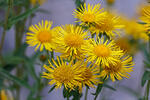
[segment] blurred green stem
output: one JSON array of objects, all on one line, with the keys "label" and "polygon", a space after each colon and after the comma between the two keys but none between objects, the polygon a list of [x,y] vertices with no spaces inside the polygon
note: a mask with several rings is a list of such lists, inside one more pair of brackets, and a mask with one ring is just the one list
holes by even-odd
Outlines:
[{"label": "blurred green stem", "polygon": [[[149,98],[149,91],[150,85],[150,81],[149,79],[147,84],[146,91],[146,96],[145,100],[148,100]],[[149,54],[150,52],[150,38],[149,40]]]},{"label": "blurred green stem", "polygon": [[86,85],[85,97],[85,99],[83,100],[87,100],[88,91],[88,87]]},{"label": "blurred green stem", "polygon": [[67,94],[67,100],[69,100],[69,94]]},{"label": "blurred green stem", "polygon": [[46,50],[48,61],[50,58],[49,51],[47,50]]},{"label": "blurred green stem", "polygon": [[7,11],[5,15],[4,27],[3,32],[1,39],[0,48],[0,57],[2,54],[2,49],[3,47],[6,34],[8,22],[9,12],[10,14],[11,3],[12,5],[11,0],[9,0],[9,3]]},{"label": "blurred green stem", "polygon": [[52,49],[51,54],[51,60],[54,59],[54,51]]},{"label": "blurred green stem", "polygon": [[146,89],[147,87],[146,92],[146,99],[144,100],[149,100],[149,92],[150,84],[150,80],[149,79],[147,85]]}]

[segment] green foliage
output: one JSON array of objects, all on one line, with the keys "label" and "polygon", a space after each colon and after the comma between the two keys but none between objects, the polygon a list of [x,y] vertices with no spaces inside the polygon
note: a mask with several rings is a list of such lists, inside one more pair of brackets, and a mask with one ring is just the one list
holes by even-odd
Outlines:
[{"label": "green foliage", "polygon": [[69,97],[73,96],[73,99],[71,100],[80,100],[80,99],[82,96],[81,92],[80,94],[78,89],[79,88],[77,88],[73,90],[68,89],[64,88],[63,90],[63,94],[64,98],[71,98]]},{"label": "green foliage", "polygon": [[39,6],[36,6],[36,7],[29,9],[25,12],[17,16],[9,18],[8,21],[8,25],[7,29],[10,29],[12,26],[13,25],[17,23],[18,21],[22,21],[24,19],[28,17],[37,10]]},{"label": "green foliage", "polygon": [[145,71],[143,75],[141,85],[144,86],[147,80],[150,80],[150,71]]},{"label": "green foliage", "polygon": [[0,68],[0,75],[10,80],[11,80],[17,84],[21,86],[23,86],[29,89],[30,91],[31,89],[30,85],[26,82],[27,81],[22,80],[15,76],[11,74],[7,71],[2,68]]},{"label": "green foliage", "polygon": [[103,87],[109,88],[110,90],[117,91],[115,88],[105,83],[104,82]]},{"label": "green foliage", "polygon": [[95,93],[92,94],[96,96],[95,97],[94,100],[96,100],[103,87],[103,84],[98,84],[97,88]]},{"label": "green foliage", "polygon": [[49,91],[48,93],[52,92],[55,88],[56,86],[55,84]]},{"label": "green foliage", "polygon": [[80,0],[75,0],[75,2],[77,10],[79,9],[77,8],[82,8],[80,7],[84,5],[84,1]]}]

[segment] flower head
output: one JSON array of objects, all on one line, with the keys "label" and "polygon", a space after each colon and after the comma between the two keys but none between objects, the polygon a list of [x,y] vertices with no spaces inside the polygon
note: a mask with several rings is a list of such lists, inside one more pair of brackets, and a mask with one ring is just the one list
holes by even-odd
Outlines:
[{"label": "flower head", "polygon": [[83,51],[83,54],[87,57],[87,61],[93,62],[94,63],[98,65],[102,65],[101,64],[105,65],[109,65],[110,63],[112,64],[116,64],[114,63],[118,60],[116,58],[122,55],[123,53],[123,51],[118,48],[115,44],[113,40],[111,41],[107,41],[109,40],[104,41],[104,38],[98,38],[95,42],[94,38],[93,41],[91,38],[91,43],[88,44],[82,47]]},{"label": "flower head", "polygon": [[73,56],[80,56],[81,54],[81,46],[86,45],[86,42],[89,36],[88,37],[88,32],[85,31],[84,33],[84,31],[80,26],[70,25],[67,25],[60,27],[58,32],[57,41],[56,39],[57,47],[56,51],[57,51],[63,54],[63,56],[68,56],[66,57]]},{"label": "flower head", "polygon": [[149,37],[147,33],[148,28],[144,25],[140,24],[133,20],[127,20],[124,22],[125,26],[125,30],[126,34],[131,36],[135,39],[138,40],[136,39],[141,39],[145,41],[146,43],[149,39]]},{"label": "flower head", "polygon": [[145,22],[146,23],[150,23],[150,5],[146,5],[144,6],[143,6],[140,12],[141,12],[141,20]]},{"label": "flower head", "polygon": [[80,6],[82,7],[77,10],[74,10],[74,14],[73,14],[75,17],[76,18],[79,20],[76,22],[81,22],[81,25],[87,25],[91,23],[96,23],[97,22],[99,18],[103,18],[101,16],[105,13],[102,13],[102,9],[100,7],[102,6],[99,4],[93,5],[87,4],[89,5],[84,4],[84,6]]},{"label": "flower head", "polygon": [[86,63],[84,66],[84,69],[81,74],[82,82],[83,87],[86,85],[90,87],[94,87],[94,85],[98,85],[96,84],[100,83],[99,76],[99,71],[100,73],[99,67],[95,66],[97,65],[90,64],[89,67]]},{"label": "flower head", "polygon": [[103,69],[100,76],[104,77],[105,78],[106,76],[106,80],[110,75],[110,77],[113,82],[117,79],[117,80],[121,80],[123,76],[124,77],[129,78],[130,75],[128,74],[133,71],[132,69],[134,68],[132,66],[134,65],[132,61],[132,57],[127,56],[123,58],[120,58],[120,60],[118,60],[116,65],[110,65],[109,67],[107,66],[103,66]]},{"label": "flower head", "polygon": [[104,17],[98,20],[98,23],[90,27],[90,30],[92,34],[96,33],[98,37],[98,34],[102,34],[106,33],[106,35],[110,36],[108,37],[113,37],[117,35],[115,34],[120,35],[119,30],[120,29],[124,28],[123,27],[123,25],[121,25],[119,17],[117,17],[111,14],[107,13],[106,13]]},{"label": "flower head", "polygon": [[54,43],[55,36],[55,32],[54,30],[56,29],[51,29],[52,23],[52,22],[46,20],[44,24],[43,20],[42,19],[42,23],[40,23],[37,25],[33,26],[33,25],[29,27],[29,31],[31,31],[27,33],[26,40],[27,44],[29,44],[31,46],[36,46],[35,50],[37,50],[39,47],[41,52],[45,47],[45,49],[50,51],[55,48]]},{"label": "flower head", "polygon": [[53,66],[49,60],[49,62],[50,66],[45,65],[43,66],[46,70],[47,69],[48,72],[44,72],[43,75],[43,77],[50,80],[49,84],[51,85],[55,83],[56,87],[57,88],[61,88],[62,86],[63,84],[66,89],[69,89],[67,88],[73,89],[77,87],[82,79],[81,78],[81,72],[83,71],[81,65],[82,63],[81,62],[77,62],[74,64],[73,65],[73,61],[72,61],[67,64],[68,63],[64,62],[62,58],[59,59],[58,57],[57,60],[58,64],[53,60],[54,65]]}]

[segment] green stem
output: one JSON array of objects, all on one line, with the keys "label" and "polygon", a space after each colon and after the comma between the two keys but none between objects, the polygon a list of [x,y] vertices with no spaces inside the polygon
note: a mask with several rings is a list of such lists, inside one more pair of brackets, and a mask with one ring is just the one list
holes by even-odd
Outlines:
[{"label": "green stem", "polygon": [[84,100],[87,100],[88,91],[88,87],[86,87],[85,98]]},{"label": "green stem", "polygon": [[0,49],[0,56],[2,53],[2,49],[3,47],[6,34],[7,27],[9,14],[10,13],[11,1],[12,0],[9,0],[9,4],[8,9],[5,16],[4,27],[4,28],[1,40]]},{"label": "green stem", "polygon": [[69,95],[67,93],[67,100],[69,100]]},{"label": "green stem", "polygon": [[48,61],[50,58],[49,51],[47,50],[46,50]]},{"label": "green stem", "polygon": [[146,96],[145,100],[149,100],[149,94],[150,84],[150,80],[148,80],[146,91]]},{"label": "green stem", "polygon": [[51,60],[54,59],[54,51],[52,49],[51,54]]},{"label": "green stem", "polygon": [[[149,79],[147,84],[146,91],[146,95],[145,100],[148,100],[149,96],[150,83],[150,81]],[[149,41],[149,54],[150,52],[150,39]]]}]

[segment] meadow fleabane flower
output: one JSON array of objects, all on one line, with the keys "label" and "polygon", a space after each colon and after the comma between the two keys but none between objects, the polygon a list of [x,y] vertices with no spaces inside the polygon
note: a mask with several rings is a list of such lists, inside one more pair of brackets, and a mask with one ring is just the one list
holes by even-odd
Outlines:
[{"label": "meadow fleabane flower", "polygon": [[68,56],[66,57],[73,56],[80,56],[81,52],[81,46],[86,45],[86,40],[87,42],[89,35],[88,37],[88,32],[83,30],[82,27],[70,24],[68,25],[66,25],[58,28],[57,35],[58,33],[57,40],[56,39],[57,46],[56,51],[62,53],[63,56]]},{"label": "meadow fleabane flower", "polygon": [[141,15],[141,18],[140,18],[143,22],[148,23],[150,24],[150,5],[146,5],[142,7],[140,11]]},{"label": "meadow fleabane flower", "polygon": [[82,70],[83,72],[82,68],[82,64],[81,60],[79,63],[79,61],[74,64],[73,65],[73,61],[72,61],[68,63],[64,62],[62,58],[59,59],[57,56],[57,62],[59,63],[57,63],[53,60],[54,65],[53,66],[49,60],[49,64],[50,64],[49,66],[45,65],[43,66],[47,71],[48,72],[43,72],[43,77],[50,80],[49,84],[51,84],[49,85],[55,84],[56,87],[54,88],[61,88],[62,86],[63,84],[66,89],[68,89],[68,88],[72,90],[73,89],[74,89],[79,86],[81,79],[82,81],[81,74]]},{"label": "meadow fleabane flower", "polygon": [[44,24],[43,19],[41,23],[37,23],[39,24],[34,26],[33,25],[29,27],[29,32],[25,35],[27,35],[26,37],[26,41],[28,45],[29,43],[29,46],[36,46],[35,50],[37,50],[39,47],[41,52],[45,47],[46,50],[53,51],[51,50],[55,48],[54,43],[55,37],[55,33],[56,34],[54,30],[56,29],[52,28],[54,29],[51,29],[52,23],[51,21],[47,21],[47,19]]},{"label": "meadow fleabane flower", "polygon": [[92,39],[89,41],[91,42],[86,45],[82,47],[83,51],[83,55],[85,55],[87,60],[88,61],[89,61],[98,65],[102,65],[101,64],[105,65],[109,65],[110,63],[112,64],[116,64],[117,59],[115,58],[121,56],[123,53],[123,51],[118,48],[115,44],[113,40],[111,41],[106,40],[105,42],[103,36],[100,40],[100,38],[96,39],[98,40]]},{"label": "meadow fleabane flower", "polygon": [[94,85],[98,85],[96,84],[101,83],[99,79],[100,78],[99,71],[100,73],[100,69],[99,66],[96,65],[91,63],[88,67],[88,65],[86,62],[83,67],[84,68],[81,74],[82,81],[81,84],[82,84],[80,88],[82,91],[82,86],[83,88],[86,84],[86,86],[94,88]]},{"label": "meadow fleabane flower", "polygon": [[99,4],[93,5],[87,4],[89,5],[84,4],[84,6],[80,6],[82,7],[77,9],[79,10],[74,10],[73,16],[74,14],[75,18],[79,19],[78,20],[77,22],[81,22],[81,25],[89,25],[91,23],[96,23],[97,22],[100,17],[101,19],[101,17],[104,13],[101,11],[104,9],[99,8],[102,6]]},{"label": "meadow fleabane flower", "polygon": [[147,27],[144,25],[138,23],[134,20],[125,20],[124,22],[125,28],[124,26],[125,32],[126,34],[133,37],[133,39],[137,40],[140,39],[144,40],[146,43],[149,39],[149,37],[147,33],[148,31],[148,27]]},{"label": "meadow fleabane flower", "polygon": [[120,60],[118,60],[116,65],[112,65],[112,64],[108,66],[104,66],[102,67],[103,69],[101,73],[100,74],[102,75],[99,75],[107,79],[109,77],[110,75],[110,77],[113,82],[117,79],[117,80],[121,80],[123,76],[124,77],[129,78],[130,74],[129,73],[133,71],[133,67],[132,66],[134,65],[132,61],[132,57],[128,56],[127,56],[123,58],[120,58]]},{"label": "meadow fleabane flower", "polygon": [[104,34],[104,33],[110,37],[110,38],[116,36],[116,35],[120,35],[120,31],[119,33],[120,29],[121,29],[125,26],[120,23],[120,18],[111,14],[107,13],[106,12],[104,17],[99,19],[97,23],[98,24],[92,25],[91,25],[89,29],[93,35],[95,32],[97,36],[100,34]]}]

